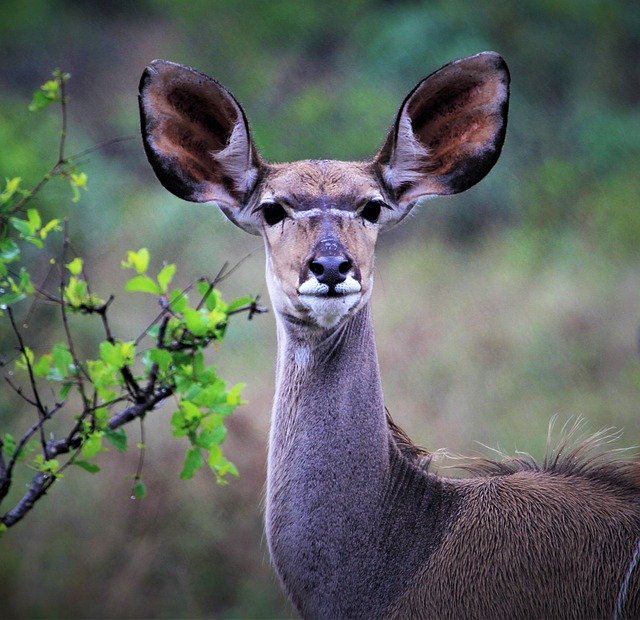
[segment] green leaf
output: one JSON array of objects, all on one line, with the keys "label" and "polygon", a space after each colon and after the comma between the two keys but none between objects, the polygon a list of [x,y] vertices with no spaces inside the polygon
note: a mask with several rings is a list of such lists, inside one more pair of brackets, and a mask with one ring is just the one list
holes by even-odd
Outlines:
[{"label": "green leaf", "polygon": [[120,429],[114,430],[110,429],[106,429],[104,432],[107,440],[120,452],[126,452],[128,448],[127,443],[127,437],[124,429]]},{"label": "green leaf", "polygon": [[88,299],[88,285],[84,280],[72,275],[67,285],[64,289],[64,295],[67,302],[73,307],[79,307]]},{"label": "green leaf", "polygon": [[100,357],[105,363],[115,368],[120,369],[133,363],[135,356],[135,344],[132,342],[122,342],[118,341],[114,343],[108,341],[104,341],[99,345]]},{"label": "green leaf", "polygon": [[60,219],[52,219],[43,227],[39,230],[39,235],[41,239],[45,239],[51,231],[61,231],[60,223]]},{"label": "green leaf", "polygon": [[5,432],[3,439],[3,453],[8,459],[14,456],[17,446],[15,439],[11,434]]},{"label": "green leaf", "polygon": [[87,360],[86,364],[89,375],[98,393],[99,397],[105,401],[109,401],[117,396],[116,392],[111,388],[115,386],[119,386],[122,379],[119,368],[102,360]]},{"label": "green leaf", "polygon": [[20,250],[18,245],[11,239],[4,239],[0,241],[0,260],[7,262],[12,262],[18,259],[20,255]]},{"label": "green leaf", "polygon": [[234,300],[229,304],[227,309],[227,313],[229,313],[244,307],[249,306],[254,302],[254,298],[246,296],[247,297],[242,297]]},{"label": "green leaf", "polygon": [[224,324],[227,318],[226,313],[218,309],[214,309],[209,313],[208,318],[208,327],[209,331],[213,331],[217,328]]},{"label": "green leaf", "polygon": [[158,369],[162,372],[168,371],[171,364],[173,360],[173,357],[170,352],[163,349],[159,349],[155,348],[148,351],[147,356],[150,362],[158,365]]},{"label": "green leaf", "polygon": [[[57,97],[61,94],[60,91],[60,84],[58,80],[49,80],[42,85],[41,89],[47,96],[52,97]],[[58,73],[54,72],[54,77]]]},{"label": "green leaf", "polygon": [[115,345],[119,348],[124,364],[125,365],[132,365],[135,360],[136,347],[134,341],[118,341]]},{"label": "green leaf", "polygon": [[221,402],[226,402],[227,399],[225,391],[226,387],[224,381],[218,380],[209,385],[208,385],[200,391],[197,395],[192,398],[192,400],[197,406],[210,407]]},{"label": "green leaf", "polygon": [[32,100],[28,108],[31,112],[39,111],[46,108],[53,103],[61,100],[61,95],[60,84],[58,80],[49,80],[42,85],[40,89],[34,93]]},{"label": "green leaf", "polygon": [[47,97],[44,93],[40,91],[36,91],[33,96],[32,100],[27,109],[32,112],[38,111],[45,108],[53,102],[51,99]]},{"label": "green leaf", "polygon": [[70,178],[71,182],[78,188],[86,188],[87,184],[88,178],[87,174],[83,172],[77,173],[71,173]]},{"label": "green leaf", "polygon": [[6,179],[6,183],[4,191],[0,193],[0,206],[8,203],[19,190],[22,178],[18,177],[15,177],[11,179]]},{"label": "green leaf", "polygon": [[173,434],[176,438],[188,435],[196,431],[202,419],[202,413],[199,407],[187,400],[183,399],[179,405],[179,409],[172,415],[171,425],[173,429]]},{"label": "green leaf", "polygon": [[158,282],[160,289],[163,294],[166,294],[168,287],[174,276],[176,271],[176,264],[166,264],[160,272],[157,277]]},{"label": "green leaf", "polygon": [[214,470],[219,477],[223,477],[229,474],[235,477],[239,477],[239,472],[235,464],[230,461],[223,456],[219,461]]},{"label": "green leaf", "polygon": [[104,407],[97,407],[93,414],[95,422],[96,427],[101,430],[106,430],[109,419],[109,412],[108,408]]},{"label": "green leaf", "polygon": [[236,477],[240,474],[239,473],[235,465],[226,458],[223,453],[221,448],[219,446],[215,446],[210,450],[208,460],[208,465],[215,474],[219,483],[225,483],[223,479],[226,475],[230,474]]},{"label": "green leaf", "polygon": [[219,310],[225,306],[220,293],[217,289],[211,289],[210,283],[204,282],[200,282],[198,286],[199,291],[205,302],[205,307],[211,311],[215,309]]},{"label": "green leaf", "polygon": [[30,226],[33,232],[35,232],[41,228],[42,222],[41,217],[38,210],[34,208],[29,208],[27,211],[27,218]]},{"label": "green leaf", "polygon": [[214,429],[207,431],[203,431],[199,436],[197,440],[197,445],[206,449],[210,449],[223,443],[226,437],[228,432],[226,428],[223,424],[219,423]]},{"label": "green leaf", "polygon": [[156,295],[162,294],[162,291],[158,284],[149,277],[145,275],[138,275],[131,279],[126,283],[125,290],[132,292],[139,292],[150,293]]},{"label": "green leaf", "polygon": [[127,260],[122,262],[122,268],[134,268],[138,274],[143,274],[147,271],[150,259],[150,254],[147,248],[142,248],[138,251],[128,251],[127,256]]},{"label": "green leaf", "polygon": [[31,227],[29,222],[16,217],[11,217],[10,221],[13,226],[20,234],[24,238],[32,236],[34,232]]},{"label": "green leaf", "polygon": [[42,355],[38,361],[33,365],[33,371],[35,376],[40,377],[46,377],[49,375],[53,361],[53,357],[51,353]]},{"label": "green leaf", "polygon": [[184,311],[184,317],[187,328],[194,336],[205,336],[209,330],[209,323],[208,316],[202,312],[188,307]]},{"label": "green leaf", "polygon": [[59,343],[53,346],[52,351],[53,362],[63,379],[65,378],[75,371],[75,368],[72,355],[67,346]]},{"label": "green leaf", "polygon": [[238,406],[245,403],[247,401],[243,401],[241,397],[241,393],[244,388],[247,384],[241,383],[234,385],[227,395],[227,404],[234,406]]},{"label": "green leaf", "polygon": [[42,454],[37,454],[34,460],[34,465],[36,469],[42,473],[53,476],[57,478],[62,478],[63,476],[57,473],[60,468],[60,464],[59,460],[55,459],[50,459],[46,460]]},{"label": "green leaf", "polygon": [[72,463],[79,467],[92,474],[94,474],[100,471],[100,467],[96,464],[81,460],[76,460]]},{"label": "green leaf", "polygon": [[15,288],[15,290],[24,292],[27,294],[32,294],[36,291],[31,282],[31,277],[28,271],[23,267],[21,267],[20,272],[20,277],[19,282]]},{"label": "green leaf", "polygon": [[108,341],[103,341],[99,346],[100,358],[107,364],[119,369],[124,366],[124,360],[120,350],[116,343],[112,343]]},{"label": "green leaf", "polygon": [[87,189],[87,182],[88,178],[85,172],[81,172],[77,173],[71,173],[69,176],[69,181],[73,194],[72,203],[78,203],[81,197],[80,189]]},{"label": "green leaf", "polygon": [[180,475],[180,479],[192,479],[195,473],[204,466],[204,460],[199,448],[193,447],[187,451],[183,469]]},{"label": "green leaf", "polygon": [[90,434],[85,440],[82,446],[81,451],[82,456],[89,459],[93,458],[103,451],[103,447],[102,443],[103,433],[102,431],[97,431]]},{"label": "green leaf", "polygon": [[75,276],[79,276],[82,272],[83,268],[83,259],[79,257],[76,257],[69,263],[65,265],[71,274]]},{"label": "green leaf", "polygon": [[16,369],[24,370],[28,369],[29,365],[33,366],[35,360],[35,356],[33,352],[29,347],[25,347],[19,358],[15,361],[15,365]]},{"label": "green leaf", "polygon": [[28,296],[24,293],[20,292],[13,292],[11,293],[6,293],[0,296],[0,310],[4,309],[8,306],[18,302],[26,298]]},{"label": "green leaf", "polygon": [[188,421],[201,419],[202,415],[200,408],[193,403],[187,400],[182,400],[180,403],[180,407],[183,413],[186,421]]},{"label": "green leaf", "polygon": [[183,313],[185,308],[188,306],[188,295],[179,289],[174,289],[171,293],[169,297],[169,303],[172,310],[177,313]]},{"label": "green leaf", "polygon": [[136,479],[133,488],[133,497],[138,500],[142,499],[147,496],[147,491],[145,483],[141,479]]},{"label": "green leaf", "polygon": [[182,437],[188,435],[188,426],[184,417],[182,410],[178,409],[173,413],[171,421],[171,425],[173,429],[173,437]]}]

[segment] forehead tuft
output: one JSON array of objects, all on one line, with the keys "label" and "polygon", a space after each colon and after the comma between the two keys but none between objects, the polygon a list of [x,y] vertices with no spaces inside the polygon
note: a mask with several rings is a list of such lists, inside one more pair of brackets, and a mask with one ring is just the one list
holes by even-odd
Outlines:
[{"label": "forehead tuft", "polygon": [[277,199],[286,200],[293,208],[308,209],[326,205],[326,208],[356,209],[361,200],[380,190],[370,164],[327,160],[304,160],[288,164],[273,164],[264,186],[264,191]]}]

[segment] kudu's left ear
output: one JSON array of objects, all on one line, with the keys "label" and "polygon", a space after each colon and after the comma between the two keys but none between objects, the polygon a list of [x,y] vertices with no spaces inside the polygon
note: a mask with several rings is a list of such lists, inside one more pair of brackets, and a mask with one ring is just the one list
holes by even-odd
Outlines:
[{"label": "kudu's left ear", "polygon": [[250,136],[247,120],[241,107],[229,91],[212,78],[188,67],[162,60],[155,60],[146,69],[140,81],[139,96],[142,135],[147,156],[158,178],[165,187],[180,198],[195,202],[214,201],[234,223],[251,233],[259,234],[259,224],[244,206],[246,197],[255,186],[262,164]]},{"label": "kudu's left ear", "polygon": [[419,199],[427,196],[453,194],[467,189],[482,179],[497,161],[503,144],[506,129],[510,81],[508,69],[502,57],[494,52],[485,52],[446,65],[420,82],[407,97],[400,108],[395,124],[375,160],[386,183],[394,195],[399,209],[394,220],[401,220]]}]

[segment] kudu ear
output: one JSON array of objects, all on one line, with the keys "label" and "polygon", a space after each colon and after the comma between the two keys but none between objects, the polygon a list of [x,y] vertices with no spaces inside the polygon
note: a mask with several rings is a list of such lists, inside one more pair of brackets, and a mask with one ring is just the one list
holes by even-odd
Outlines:
[{"label": "kudu ear", "polygon": [[464,191],[482,179],[497,161],[503,144],[506,129],[510,81],[508,69],[502,57],[494,52],[485,52],[446,65],[420,82],[407,97],[399,110],[396,122],[375,161],[386,183],[396,198],[399,209],[394,220],[401,220],[419,199],[427,196],[453,194]]},{"label": "kudu ear", "polygon": [[208,76],[188,67],[162,60],[155,60],[145,70],[140,81],[139,96],[142,135],[147,156],[160,182],[171,192],[183,199],[195,202],[215,202],[234,223],[251,233],[259,234],[259,224],[244,206],[245,200],[255,185],[262,165],[258,154],[252,142],[245,114],[240,105],[226,88]]}]

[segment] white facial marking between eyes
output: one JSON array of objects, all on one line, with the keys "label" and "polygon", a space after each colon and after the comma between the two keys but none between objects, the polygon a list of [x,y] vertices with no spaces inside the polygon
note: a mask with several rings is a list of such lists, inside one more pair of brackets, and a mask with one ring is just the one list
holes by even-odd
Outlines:
[{"label": "white facial marking between eyes", "polygon": [[333,216],[351,219],[355,218],[358,215],[354,212],[337,209],[327,209],[325,210],[317,208],[303,211],[294,211],[293,216],[294,219],[304,219],[329,214]]}]

